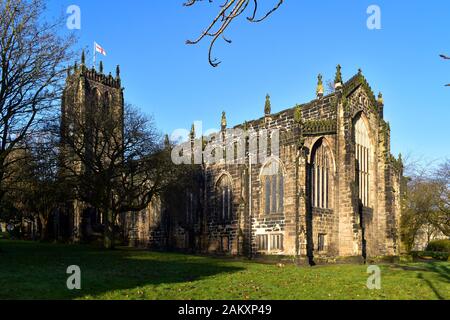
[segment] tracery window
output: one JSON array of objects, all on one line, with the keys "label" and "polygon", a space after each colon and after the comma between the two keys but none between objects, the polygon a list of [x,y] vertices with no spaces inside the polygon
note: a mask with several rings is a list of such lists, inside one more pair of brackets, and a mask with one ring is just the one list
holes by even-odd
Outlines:
[{"label": "tracery window", "polygon": [[102,96],[100,92],[97,88],[94,88],[93,91],[93,104],[94,110],[96,110],[102,106]]},{"label": "tracery window", "polygon": [[107,111],[111,110],[112,106],[112,102],[113,100],[112,96],[110,92],[106,92],[106,93],[104,97],[103,106],[104,111],[108,112]]},{"label": "tracery window", "polygon": [[330,152],[324,143],[322,139],[314,148],[313,151],[311,174],[312,182],[312,203],[313,207],[318,208],[327,209],[331,209],[332,205],[331,197],[332,171],[332,163],[330,157]]},{"label": "tracery window", "polygon": [[369,206],[370,174],[370,144],[370,140],[365,122],[360,116],[355,124],[355,137],[357,173],[357,180],[359,188],[359,198],[364,206]]},{"label": "tracery window", "polygon": [[262,184],[264,191],[264,212],[266,215],[271,214],[283,213],[284,209],[284,176],[280,164],[276,162],[272,162],[264,168],[262,176]]},{"label": "tracery window", "polygon": [[228,220],[232,219],[232,184],[231,180],[227,175],[223,175],[217,183],[216,188],[217,205],[218,211],[218,217],[223,220]]}]

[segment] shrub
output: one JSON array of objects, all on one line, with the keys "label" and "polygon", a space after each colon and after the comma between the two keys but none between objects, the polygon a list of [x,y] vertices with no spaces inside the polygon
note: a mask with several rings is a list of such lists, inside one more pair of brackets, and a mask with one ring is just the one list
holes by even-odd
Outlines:
[{"label": "shrub", "polygon": [[399,262],[402,263],[409,263],[413,262],[414,258],[413,255],[403,255],[399,257]]},{"label": "shrub", "polygon": [[414,259],[433,260],[448,261],[450,257],[450,253],[446,252],[436,252],[427,251],[423,252],[413,252],[411,253]]},{"label": "shrub", "polygon": [[430,242],[428,246],[427,247],[426,251],[443,252],[445,252],[450,253],[450,240],[446,239],[448,240],[438,240]]}]

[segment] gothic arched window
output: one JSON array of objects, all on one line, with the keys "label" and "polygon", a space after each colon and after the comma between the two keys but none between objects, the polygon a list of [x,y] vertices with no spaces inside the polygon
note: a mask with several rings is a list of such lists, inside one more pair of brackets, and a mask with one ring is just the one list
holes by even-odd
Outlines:
[{"label": "gothic arched window", "polygon": [[278,214],[284,212],[284,177],[281,165],[277,162],[274,161],[269,164],[263,169],[261,181],[264,190],[263,194],[264,198],[264,212],[266,215],[271,214]]},{"label": "gothic arched window", "polygon": [[357,181],[359,188],[359,198],[361,202],[364,206],[369,206],[369,201],[370,169],[370,157],[371,145],[367,127],[364,121],[361,116],[360,116],[355,123],[354,129],[355,133],[355,143],[356,163]]},{"label": "gothic arched window", "polygon": [[217,183],[216,188],[216,194],[218,214],[218,218],[224,220],[228,220],[232,219],[232,184],[231,180],[227,175],[223,175]]},{"label": "gothic arched window", "polygon": [[105,97],[104,95],[103,107],[105,111],[111,110],[112,106],[112,102],[113,102],[112,96],[110,92],[106,92]]},{"label": "gothic arched window", "polygon": [[330,152],[323,140],[320,140],[313,149],[312,158],[311,176],[312,184],[312,206],[316,208],[331,209],[332,207],[331,193],[332,189],[332,165]]},{"label": "gothic arched window", "polygon": [[93,102],[94,110],[98,110],[102,105],[102,96],[100,92],[97,88],[94,88],[93,93]]}]

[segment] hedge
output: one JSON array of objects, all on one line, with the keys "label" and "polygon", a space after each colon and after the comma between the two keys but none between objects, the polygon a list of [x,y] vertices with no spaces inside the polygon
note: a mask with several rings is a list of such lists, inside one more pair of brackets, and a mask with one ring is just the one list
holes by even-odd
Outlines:
[{"label": "hedge", "polygon": [[444,261],[449,261],[450,255],[450,253],[444,252],[438,252],[426,251],[424,252],[410,252],[414,259],[420,258],[418,259],[423,259],[432,260],[430,259]]},{"label": "hedge", "polygon": [[426,249],[426,251],[441,252],[443,252],[450,253],[450,240],[446,239],[448,240],[438,240],[430,242]]}]

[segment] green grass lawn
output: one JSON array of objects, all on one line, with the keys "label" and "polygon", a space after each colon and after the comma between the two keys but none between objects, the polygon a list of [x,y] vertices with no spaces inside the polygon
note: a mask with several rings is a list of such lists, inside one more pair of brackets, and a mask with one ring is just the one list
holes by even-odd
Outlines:
[{"label": "green grass lawn", "polygon": [[[83,246],[44,244],[0,240],[0,299],[162,299],[166,300],[183,299],[355,299],[450,299],[450,263],[446,262],[421,263],[392,265],[382,265],[382,290],[370,290],[366,289],[367,273],[367,266],[359,265],[334,265],[311,267],[289,265],[282,267],[240,260],[212,258],[168,253],[157,253],[127,249],[105,251]],[[69,291],[66,287],[67,274],[66,270],[69,265],[79,265],[82,273],[82,290]]]}]

